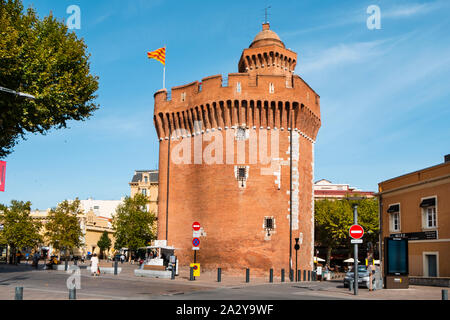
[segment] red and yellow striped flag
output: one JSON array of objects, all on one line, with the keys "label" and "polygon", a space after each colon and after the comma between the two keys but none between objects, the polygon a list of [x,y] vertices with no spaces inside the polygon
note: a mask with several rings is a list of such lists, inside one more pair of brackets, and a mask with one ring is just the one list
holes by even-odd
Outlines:
[{"label": "red and yellow striped flag", "polygon": [[148,52],[148,58],[150,59],[154,59],[160,62],[165,66],[165,58],[166,48],[164,47],[159,49],[158,49],[152,52]]}]

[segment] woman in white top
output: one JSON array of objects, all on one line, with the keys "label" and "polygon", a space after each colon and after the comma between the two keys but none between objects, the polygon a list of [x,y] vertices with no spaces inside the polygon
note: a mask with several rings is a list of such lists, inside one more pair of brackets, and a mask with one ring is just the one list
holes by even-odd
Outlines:
[{"label": "woman in white top", "polygon": [[98,275],[98,267],[99,261],[96,254],[94,253],[93,257],[91,259],[91,274],[94,275]]}]

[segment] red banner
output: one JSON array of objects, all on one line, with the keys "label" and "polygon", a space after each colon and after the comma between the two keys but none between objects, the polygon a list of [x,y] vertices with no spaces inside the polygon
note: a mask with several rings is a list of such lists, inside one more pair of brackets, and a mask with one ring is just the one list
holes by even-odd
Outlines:
[{"label": "red banner", "polygon": [[2,161],[0,161],[0,192],[4,192],[5,190],[5,185],[6,167],[6,162]]}]

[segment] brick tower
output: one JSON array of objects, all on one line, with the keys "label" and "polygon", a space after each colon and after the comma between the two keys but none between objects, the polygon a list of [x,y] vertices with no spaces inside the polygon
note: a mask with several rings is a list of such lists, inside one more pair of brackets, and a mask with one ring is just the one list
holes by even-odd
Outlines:
[{"label": "brick tower", "polygon": [[287,49],[276,33],[265,23],[262,30],[255,38],[249,48],[244,50],[238,65],[238,73],[229,74],[226,79],[219,75],[204,78],[201,83],[197,82],[173,88],[170,95],[165,89],[156,92],[154,123],[160,140],[159,169],[159,197],[158,240],[168,240],[169,244],[179,249],[176,253],[182,266],[187,266],[194,261],[192,222],[198,222],[202,225],[200,249],[197,253],[197,262],[201,264],[203,270],[220,268],[237,272],[248,267],[257,272],[266,272],[271,268],[289,270],[290,262],[295,269],[295,238],[300,238],[302,243],[298,255],[298,269],[311,270],[313,266],[314,234],[314,202],[313,197],[314,143],[321,124],[320,115],[320,98],[303,79],[294,73],[297,62],[297,53]]}]

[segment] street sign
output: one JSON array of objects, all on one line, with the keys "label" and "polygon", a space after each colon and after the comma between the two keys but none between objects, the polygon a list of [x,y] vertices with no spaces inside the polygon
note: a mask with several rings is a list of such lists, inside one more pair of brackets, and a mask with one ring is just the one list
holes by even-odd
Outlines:
[{"label": "street sign", "polygon": [[361,239],[364,235],[364,229],[359,225],[354,225],[350,228],[349,233],[350,237],[354,239]]},{"label": "street sign", "polygon": [[363,240],[361,239],[351,239],[351,244],[362,244],[363,242]]},{"label": "street sign", "polygon": [[201,236],[201,231],[193,231],[193,238],[200,238]]},{"label": "street sign", "polygon": [[200,245],[200,239],[198,238],[194,238],[192,242],[193,246],[195,247],[199,247]]},{"label": "street sign", "polygon": [[192,226],[193,230],[195,231],[199,231],[201,227],[199,222],[194,222]]},{"label": "street sign", "polygon": [[193,276],[196,277],[200,277],[200,264],[196,263],[194,263],[189,265],[191,266],[189,267],[193,268]]}]

